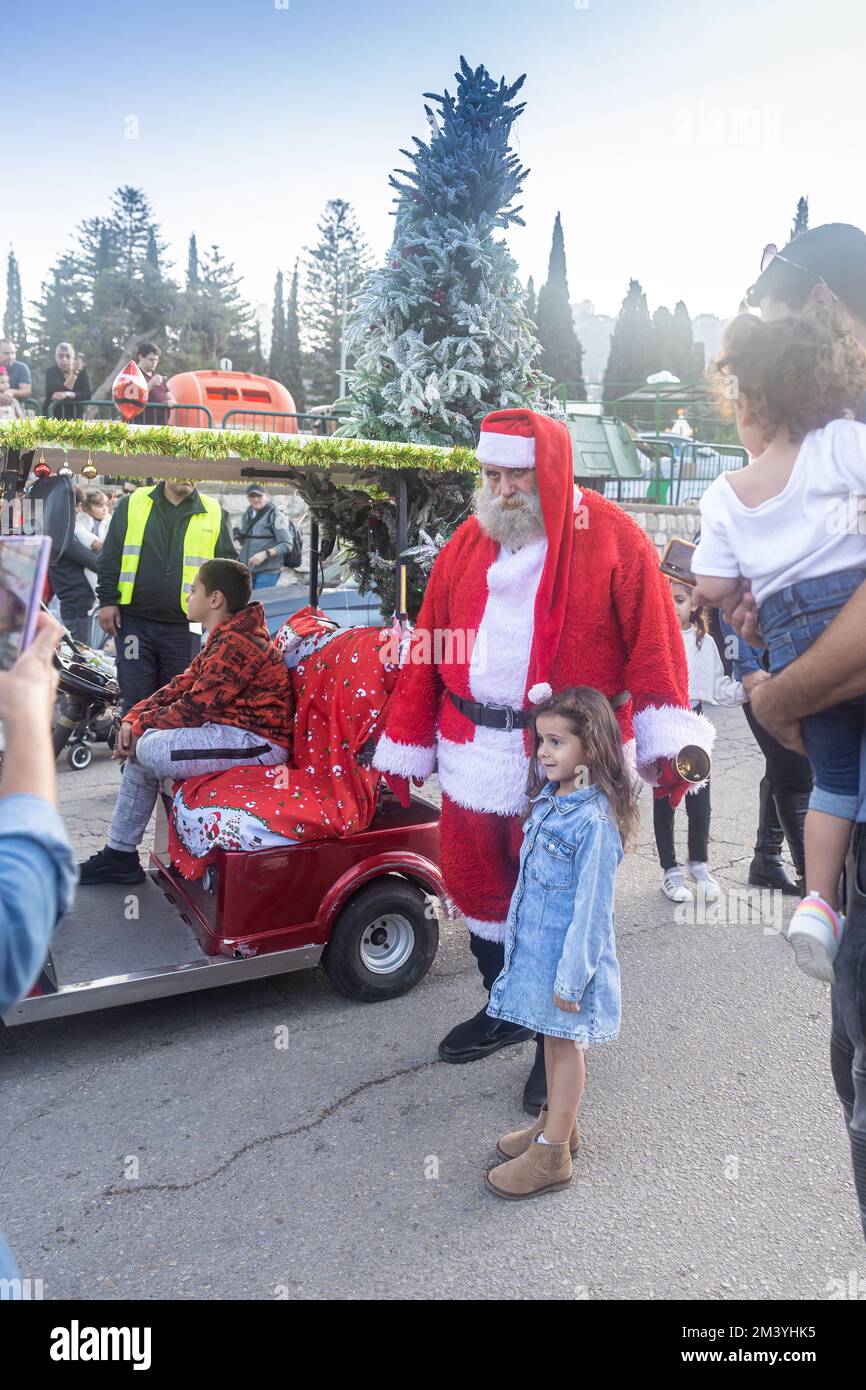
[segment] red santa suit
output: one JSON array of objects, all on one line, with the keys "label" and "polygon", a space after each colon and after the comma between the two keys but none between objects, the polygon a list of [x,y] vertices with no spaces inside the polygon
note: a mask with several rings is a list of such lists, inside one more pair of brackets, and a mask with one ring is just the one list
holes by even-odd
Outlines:
[{"label": "red santa suit", "polygon": [[483,420],[477,455],[481,465],[535,469],[546,535],[513,550],[492,540],[474,516],[459,527],[436,560],[374,762],[384,772],[423,779],[437,770],[442,790],[442,867],[446,888],[473,933],[500,942],[518,868],[530,757],[534,754],[532,730],[484,727],[456,706],[450,694],[484,705],[524,712],[542,697],[545,682],[555,691],[580,684],[595,687],[611,698],[627,690],[631,696],[616,709],[623,739],[641,777],[656,782],[656,763],[691,743],[710,751],[715,731],[709,720],[689,709],[685,654],[669,586],[660,571],[656,549],[630,516],[598,493],[574,489],[571,439],[565,424],[526,410],[496,412]]}]

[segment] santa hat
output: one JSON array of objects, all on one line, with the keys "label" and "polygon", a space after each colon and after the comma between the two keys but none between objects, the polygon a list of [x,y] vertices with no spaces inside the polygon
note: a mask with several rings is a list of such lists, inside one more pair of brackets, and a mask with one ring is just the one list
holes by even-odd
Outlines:
[{"label": "santa hat", "polygon": [[526,409],[496,411],[483,418],[476,455],[480,463],[491,467],[534,468],[548,543],[547,554],[535,604],[534,635],[527,682],[528,689],[549,681],[565,617],[574,534],[574,484],[571,436],[565,423]]}]

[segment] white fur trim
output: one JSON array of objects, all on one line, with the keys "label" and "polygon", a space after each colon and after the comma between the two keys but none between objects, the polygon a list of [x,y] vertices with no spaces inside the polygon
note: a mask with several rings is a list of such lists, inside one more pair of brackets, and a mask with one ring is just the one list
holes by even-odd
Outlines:
[{"label": "white fur trim", "polygon": [[519,709],[523,707],[533,638],[535,602],[547,552],[546,537],[529,543],[516,552],[500,547],[496,558],[486,571],[487,598],[470,662],[470,687],[473,698],[481,703],[508,706]]},{"label": "white fur trim", "polygon": [[528,698],[531,704],[536,705],[543,703],[550,699],[553,693],[550,685],[544,681],[533,685],[528,692]]},{"label": "white fur trim", "polygon": [[373,767],[379,771],[407,777],[428,778],[436,768],[436,747],[426,747],[395,742],[386,735],[382,735],[377,744],[373,760]]},{"label": "white fur trim", "polygon": [[535,466],[535,438],[501,433],[482,429],[476,455],[479,463],[520,469]]},{"label": "white fur trim", "polygon": [[504,941],[506,922],[493,922],[464,916],[464,920],[470,932],[483,939],[498,942]]},{"label": "white fur trim", "polygon": [[715,737],[715,727],[706,716],[681,707],[667,705],[647,708],[633,717],[636,745],[636,765],[642,778],[654,785],[656,776],[653,765],[658,759],[674,757],[685,745],[697,745],[710,754]]},{"label": "white fur trim", "polygon": [[484,730],[485,734],[499,734],[501,742],[475,740],[462,745],[440,737],[438,744],[438,770],[441,787],[451,800],[469,810],[506,816],[524,814],[528,805],[526,788],[529,760],[523,750],[521,733],[519,748],[514,748],[513,737],[504,731]]}]

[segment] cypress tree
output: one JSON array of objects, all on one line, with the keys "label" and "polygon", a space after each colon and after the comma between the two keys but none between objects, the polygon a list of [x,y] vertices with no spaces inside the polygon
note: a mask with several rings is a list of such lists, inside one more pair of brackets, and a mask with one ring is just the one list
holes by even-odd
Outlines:
[{"label": "cypress tree", "polygon": [[298,263],[296,259],[286,311],[285,328],[286,352],[286,375],[284,383],[292,394],[298,413],[304,413],[306,402],[302,371],[302,360],[300,344],[299,305],[299,274]]},{"label": "cypress tree", "polygon": [[26,328],[24,318],[19,269],[14,251],[10,246],[7,260],[6,297],[3,321],[3,334],[14,342],[21,356],[26,355]]},{"label": "cypress tree", "polygon": [[557,383],[566,382],[570,383],[569,395],[571,399],[585,400],[586,392],[582,369],[582,349],[576,334],[569,299],[563,231],[559,212],[557,212],[554,226],[547,278],[538,295],[537,313],[538,333],[542,348],[541,369]]}]

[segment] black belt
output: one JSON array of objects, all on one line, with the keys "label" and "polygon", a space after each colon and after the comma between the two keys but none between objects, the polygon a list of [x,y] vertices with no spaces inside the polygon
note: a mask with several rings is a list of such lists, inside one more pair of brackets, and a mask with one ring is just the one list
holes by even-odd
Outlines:
[{"label": "black belt", "polygon": [[491,706],[465,699],[452,692],[448,692],[452,702],[459,711],[464,714],[476,725],[509,731],[526,728],[533,716],[533,711],[516,710],[505,706]]}]

